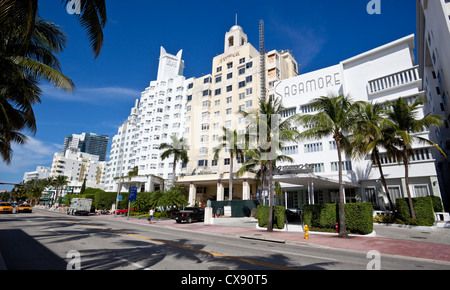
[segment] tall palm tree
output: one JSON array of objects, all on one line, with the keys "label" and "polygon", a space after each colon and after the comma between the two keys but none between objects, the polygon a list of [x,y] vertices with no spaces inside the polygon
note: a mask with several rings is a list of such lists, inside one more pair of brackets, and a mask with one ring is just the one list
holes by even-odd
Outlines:
[{"label": "tall palm tree", "polygon": [[[11,143],[24,144],[27,139],[21,130],[30,130],[31,134],[36,134],[36,123],[32,106],[40,101],[41,90],[38,82],[43,79],[60,89],[71,92],[74,88],[73,82],[61,73],[59,62],[54,54],[59,53],[65,48],[66,37],[58,26],[47,20],[43,20],[38,14],[38,0],[1,0],[0,5],[0,156],[8,165],[11,161],[12,152]],[[105,0],[77,0],[75,3],[80,5],[78,19],[82,27],[86,29],[95,58],[97,58],[103,45],[103,30],[107,21]],[[65,7],[74,2],[70,0],[61,0]]]},{"label": "tall palm tree", "polygon": [[[274,189],[273,174],[275,166],[277,160],[282,161],[292,161],[292,158],[280,154],[283,142],[294,142],[298,133],[296,130],[291,130],[291,125],[294,118],[288,118],[281,121],[281,115],[285,109],[282,104],[281,99],[277,98],[270,98],[267,102],[260,100],[258,109],[250,112],[240,112],[244,117],[248,118],[249,124],[248,130],[250,135],[257,136],[249,143],[256,142],[257,144],[256,149],[259,150],[260,160],[267,166],[267,170],[269,190],[269,218],[267,231],[273,231],[273,213]],[[248,144],[250,149],[256,144]]]},{"label": "tall palm tree", "polygon": [[160,154],[163,161],[173,155],[173,165],[172,182],[172,186],[175,186],[176,174],[176,166],[179,161],[183,162],[186,165],[189,161],[188,152],[187,154],[188,147],[184,138],[179,139],[173,135],[171,136],[172,142],[170,143],[163,143],[159,145],[159,150],[166,150]]},{"label": "tall palm tree", "polygon": [[399,151],[396,146],[396,141],[394,137],[392,123],[386,117],[387,112],[383,105],[379,103],[365,102],[361,101],[355,103],[355,112],[354,127],[350,137],[353,150],[350,154],[357,158],[362,158],[368,154],[369,154],[373,165],[374,164],[378,167],[382,184],[386,193],[390,207],[395,217],[395,207],[390,195],[384,174],[380,158],[380,148],[384,149],[389,157],[396,157],[396,159],[400,160]]},{"label": "tall palm tree", "polygon": [[229,150],[230,163],[229,182],[229,195],[228,200],[232,201],[233,187],[234,163],[234,158],[239,158],[242,160],[244,159],[243,140],[243,136],[238,136],[237,130],[230,130],[222,126],[223,134],[219,139],[221,143],[214,149],[214,159],[216,162],[219,158],[219,155],[222,150],[225,149]]},{"label": "tall palm tree", "polygon": [[446,155],[437,144],[426,138],[418,136],[433,126],[442,126],[443,122],[441,115],[427,115],[420,119],[418,117],[419,106],[423,106],[423,101],[421,98],[417,98],[409,105],[406,98],[399,98],[394,101],[387,103],[389,109],[387,113],[388,117],[393,123],[394,130],[393,134],[397,138],[402,159],[405,169],[405,181],[411,215],[411,219],[415,219],[416,217],[412,201],[412,197],[409,186],[409,156],[413,155],[414,153],[412,146],[414,142],[418,142],[430,145],[446,157]]},{"label": "tall palm tree", "polygon": [[65,46],[66,37],[59,27],[49,21],[38,18],[33,23],[31,34],[26,43],[21,43],[24,27],[13,23],[9,23],[0,27],[0,151],[3,159],[6,163],[10,163],[12,154],[11,143],[25,144],[27,137],[19,131],[28,130],[34,135],[36,131],[36,121],[32,106],[40,101],[40,96],[42,92],[38,85],[39,81],[43,79],[51,83],[58,88],[67,91],[73,91],[74,83],[67,77],[62,74],[60,64],[55,54],[61,52]]},{"label": "tall palm tree", "polygon": [[58,198],[62,191],[63,187],[69,184],[68,177],[66,176],[60,175],[56,177],[55,176],[53,183],[56,189],[55,203],[58,202]]},{"label": "tall palm tree", "polygon": [[318,113],[311,115],[298,115],[297,120],[303,125],[309,126],[311,128],[299,134],[301,139],[321,139],[331,135],[335,141],[337,146],[338,162],[339,196],[340,211],[339,226],[339,237],[344,238],[348,238],[348,233],[346,229],[345,214],[344,204],[345,204],[343,187],[342,172],[342,152],[350,145],[347,136],[351,131],[353,123],[353,115],[354,107],[349,97],[343,95],[335,96],[324,96],[314,99],[312,106]]}]

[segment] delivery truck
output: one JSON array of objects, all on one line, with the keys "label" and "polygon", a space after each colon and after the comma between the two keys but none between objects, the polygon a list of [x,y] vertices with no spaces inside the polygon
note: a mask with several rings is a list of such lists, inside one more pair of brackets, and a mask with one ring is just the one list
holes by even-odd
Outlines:
[{"label": "delivery truck", "polygon": [[92,203],[92,199],[76,198],[75,198],[71,200],[70,206],[67,211],[68,216],[69,215],[89,215],[89,214],[91,210]]}]

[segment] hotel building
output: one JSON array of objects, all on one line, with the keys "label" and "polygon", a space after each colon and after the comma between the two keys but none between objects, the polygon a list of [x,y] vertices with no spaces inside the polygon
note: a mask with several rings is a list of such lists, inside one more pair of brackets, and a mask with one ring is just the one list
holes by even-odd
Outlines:
[{"label": "hotel building", "polygon": [[[450,157],[450,104],[449,100],[450,96],[450,56],[449,52],[450,46],[450,0],[417,0],[417,33],[419,74],[423,82],[423,89],[425,92],[425,109],[427,114],[438,114],[443,116],[444,122],[444,126],[440,128],[435,128],[430,131],[430,139],[439,145],[446,154]],[[435,152],[434,156],[436,160],[436,168],[443,197],[447,201],[445,204],[450,207],[450,163],[449,158],[445,159],[442,155]]]},{"label": "hotel building", "polygon": [[[178,178],[176,184],[189,188],[189,204],[199,204],[208,200],[225,200],[229,195],[230,156],[227,148],[222,148],[218,160],[214,160],[214,149],[221,143],[224,127],[230,130],[236,130],[241,137],[245,132],[246,126],[245,119],[236,112],[241,111],[251,112],[259,107],[261,83],[260,70],[260,52],[250,43],[241,26],[235,25],[225,35],[223,53],[213,58],[212,65],[212,73],[196,79],[192,87],[188,92],[185,116],[186,120],[183,137],[188,140],[189,148],[189,163],[182,166],[182,176]],[[278,51],[274,50],[265,54],[267,96],[274,96],[274,82],[298,75],[298,65],[292,54],[288,51],[282,50]],[[243,200],[255,199],[257,192],[255,174],[247,173],[239,177],[235,175],[242,165],[242,160],[234,158],[233,165],[233,189],[232,198]]]},{"label": "hotel building", "polygon": [[[164,180],[171,180],[173,172],[173,159],[161,160],[159,148],[160,144],[171,142],[171,135],[181,138],[184,128],[184,115],[186,108],[187,91],[192,87],[192,81],[187,79],[183,76],[184,64],[181,51],[176,55],[169,54],[161,47],[157,79],[151,82],[149,87],[142,92],[140,99],[136,101],[128,118],[118,130],[118,134],[113,137],[105,184],[107,191],[116,191],[120,182],[122,191],[127,191],[130,186],[136,186],[140,192],[157,190],[164,188]],[[136,168],[138,169],[138,176],[128,177],[130,172]],[[180,163],[178,169],[182,168]]]},{"label": "hotel building", "polygon": [[[353,101],[365,101],[382,103],[404,97],[410,102],[419,97],[424,98],[425,94],[419,74],[419,67],[415,65],[414,48],[414,34],[343,61],[336,65],[279,82],[275,90],[277,96],[282,98],[288,116],[292,114],[315,114],[311,105],[315,98],[332,94],[349,96]],[[284,152],[295,160],[295,164],[313,164],[311,172],[289,172],[275,176],[274,180],[281,182],[285,196],[283,203],[287,203],[287,208],[301,208],[301,204],[314,203],[333,203],[339,201],[338,166],[338,158],[335,143],[331,135],[329,138],[285,145]],[[346,202],[371,202],[376,209],[387,210],[389,204],[381,182],[378,167],[371,163],[369,156],[361,160],[352,159],[343,155],[343,177]],[[430,195],[441,197],[435,166],[435,160],[432,147],[424,144],[413,144],[414,154],[410,159],[409,176],[409,185],[413,197]],[[391,198],[407,197],[404,166],[396,160],[389,159],[381,150],[381,161]],[[421,106],[417,115],[419,119],[424,116],[426,108]],[[419,136],[429,138],[430,132],[422,132]],[[297,128],[302,131],[308,128]]]}]

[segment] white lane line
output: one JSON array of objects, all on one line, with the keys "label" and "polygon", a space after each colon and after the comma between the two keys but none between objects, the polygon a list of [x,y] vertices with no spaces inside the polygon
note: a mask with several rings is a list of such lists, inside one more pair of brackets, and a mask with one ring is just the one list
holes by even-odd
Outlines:
[{"label": "white lane line", "polygon": [[126,259],[117,257],[116,259],[120,260],[129,264],[137,268],[145,270],[151,270],[150,268],[146,268],[143,266],[137,263],[135,263]]}]

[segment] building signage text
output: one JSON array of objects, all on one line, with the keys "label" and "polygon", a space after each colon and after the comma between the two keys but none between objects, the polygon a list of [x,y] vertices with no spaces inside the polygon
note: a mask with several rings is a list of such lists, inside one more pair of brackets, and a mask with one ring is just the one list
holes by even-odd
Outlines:
[{"label": "building signage text", "polygon": [[[324,76],[310,79],[305,81],[301,81],[297,83],[290,85],[286,85],[283,90],[285,98],[291,97],[319,90],[333,87],[341,85],[340,73],[336,73],[332,74],[328,74]],[[283,82],[279,83],[282,84]]]}]

